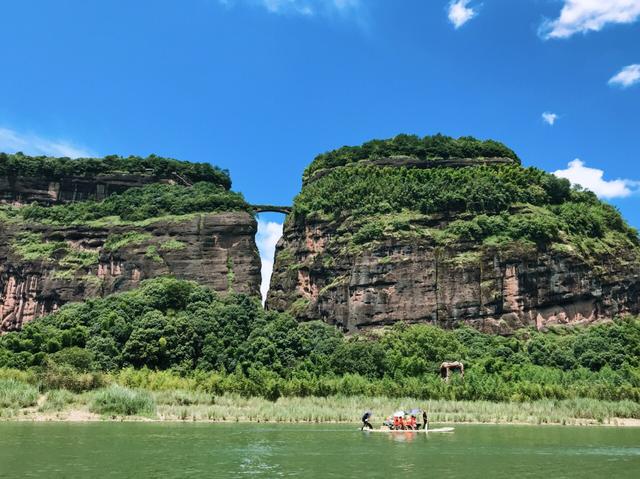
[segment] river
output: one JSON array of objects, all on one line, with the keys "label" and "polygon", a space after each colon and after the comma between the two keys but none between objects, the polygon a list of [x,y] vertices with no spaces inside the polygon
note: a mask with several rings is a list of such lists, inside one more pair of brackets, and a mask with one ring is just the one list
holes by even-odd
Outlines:
[{"label": "river", "polygon": [[319,478],[526,478],[640,478],[640,429],[634,428],[471,425],[457,426],[452,434],[413,435],[409,434],[365,434],[348,425],[308,425],[152,423],[34,423],[0,422],[0,477],[65,478],[121,478],[282,477]]}]

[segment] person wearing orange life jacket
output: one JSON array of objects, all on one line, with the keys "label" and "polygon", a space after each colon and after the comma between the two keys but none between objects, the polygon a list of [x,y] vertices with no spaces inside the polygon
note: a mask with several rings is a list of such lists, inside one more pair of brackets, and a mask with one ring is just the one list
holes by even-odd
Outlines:
[{"label": "person wearing orange life jacket", "polygon": [[412,414],[409,419],[408,422],[408,429],[415,430],[417,429],[416,424],[416,419],[415,415]]},{"label": "person wearing orange life jacket", "polygon": [[404,430],[406,429],[406,425],[405,422],[404,417],[399,417],[399,429]]},{"label": "person wearing orange life jacket", "polygon": [[394,430],[398,430],[401,429],[401,417],[397,416],[394,416],[393,419],[393,426]]}]

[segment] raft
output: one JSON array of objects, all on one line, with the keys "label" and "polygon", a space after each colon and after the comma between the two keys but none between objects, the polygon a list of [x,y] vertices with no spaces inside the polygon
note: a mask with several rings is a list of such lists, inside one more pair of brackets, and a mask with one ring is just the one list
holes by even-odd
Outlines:
[{"label": "raft", "polygon": [[424,430],[423,429],[417,430],[404,430],[380,429],[363,429],[363,432],[374,433],[428,433],[450,433],[454,431],[454,427],[444,427],[440,428],[436,428]]}]

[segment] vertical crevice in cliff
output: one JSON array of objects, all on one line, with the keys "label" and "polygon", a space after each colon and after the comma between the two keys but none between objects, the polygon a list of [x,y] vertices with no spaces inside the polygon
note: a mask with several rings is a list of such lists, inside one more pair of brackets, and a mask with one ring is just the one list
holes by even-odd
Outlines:
[{"label": "vertical crevice in cliff", "polygon": [[277,213],[259,214],[257,220],[258,224],[255,238],[255,242],[260,256],[261,264],[261,284],[260,288],[263,306],[265,304],[269,290],[275,258],[276,246],[283,233],[284,222],[273,221],[277,219],[282,219],[283,215]]},{"label": "vertical crevice in cliff", "polygon": [[439,325],[439,276],[438,278],[439,272],[439,262],[440,256],[438,248],[434,248],[434,258],[435,280],[434,288],[435,304],[435,323]]},{"label": "vertical crevice in cliff", "polygon": [[481,318],[482,329],[484,330],[485,326],[485,319],[486,315],[484,310],[483,291],[483,286],[482,288],[484,274],[483,271],[483,259],[481,255],[479,266],[479,283],[478,287],[479,295],[479,314]]}]

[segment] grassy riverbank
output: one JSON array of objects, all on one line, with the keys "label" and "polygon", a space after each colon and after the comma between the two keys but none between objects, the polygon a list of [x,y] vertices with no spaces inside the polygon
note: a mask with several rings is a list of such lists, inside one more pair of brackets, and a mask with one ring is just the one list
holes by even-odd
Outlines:
[{"label": "grassy riverbank", "polygon": [[0,380],[0,420],[63,421],[124,420],[160,421],[324,423],[337,422],[357,422],[362,409],[373,409],[376,423],[399,408],[422,407],[428,409],[432,423],[491,423],[640,426],[640,404],[632,401],[607,401],[588,399],[560,400],[543,400],[527,402],[507,402],[424,400],[409,398],[366,397],[362,396],[297,397],[279,398],[276,402],[257,397],[248,398],[233,394],[214,395],[202,391],[133,389],[114,383],[104,388],[80,393],[72,393],[66,390],[51,390],[41,395],[35,386],[15,380]]}]

